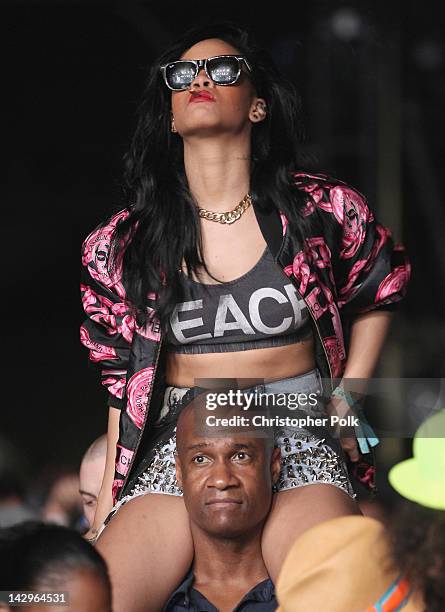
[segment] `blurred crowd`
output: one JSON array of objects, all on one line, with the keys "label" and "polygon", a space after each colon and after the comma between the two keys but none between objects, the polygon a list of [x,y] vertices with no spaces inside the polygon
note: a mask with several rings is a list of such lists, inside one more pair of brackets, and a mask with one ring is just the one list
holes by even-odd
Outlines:
[{"label": "blurred crowd", "polygon": [[41,475],[37,474],[29,482],[22,468],[21,452],[10,442],[0,438],[0,528],[8,528],[27,520],[40,520],[44,522],[69,527],[82,534],[87,531],[93,518],[104,471],[107,444],[106,433],[92,442],[80,458],[80,466],[77,471],[63,466],[54,466],[50,471],[45,467]]}]

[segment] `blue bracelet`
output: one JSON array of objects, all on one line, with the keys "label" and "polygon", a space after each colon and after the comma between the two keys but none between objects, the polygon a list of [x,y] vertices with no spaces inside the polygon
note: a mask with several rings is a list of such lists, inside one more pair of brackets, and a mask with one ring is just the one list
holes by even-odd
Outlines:
[{"label": "blue bracelet", "polygon": [[[376,446],[380,441],[371,427],[368,422],[361,407],[358,405],[355,409],[360,423],[354,427],[361,454],[365,454],[371,451],[370,447]],[[334,390],[331,395],[339,398],[345,401],[351,409],[357,402],[352,398],[351,394],[339,385]]]}]

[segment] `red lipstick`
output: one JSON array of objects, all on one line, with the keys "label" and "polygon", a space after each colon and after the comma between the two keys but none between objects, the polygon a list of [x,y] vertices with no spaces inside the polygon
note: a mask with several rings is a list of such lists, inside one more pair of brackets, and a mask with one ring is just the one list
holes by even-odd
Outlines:
[{"label": "red lipstick", "polygon": [[214,97],[210,92],[204,91],[195,91],[197,92],[192,92],[191,97],[190,95],[189,103],[194,102],[215,102],[215,98]]}]

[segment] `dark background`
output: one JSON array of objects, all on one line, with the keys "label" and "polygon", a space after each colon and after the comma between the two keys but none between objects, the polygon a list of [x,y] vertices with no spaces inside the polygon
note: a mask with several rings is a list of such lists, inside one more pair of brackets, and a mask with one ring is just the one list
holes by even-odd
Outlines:
[{"label": "dark background", "polygon": [[[445,52],[442,23],[428,2],[330,2],[322,1],[283,3],[175,1],[150,2],[36,1],[1,4],[2,65],[3,138],[7,179],[4,184],[3,265],[3,411],[0,431],[26,455],[28,473],[31,477],[64,464],[76,468],[87,445],[106,428],[107,410],[97,371],[88,367],[87,351],[79,343],[79,326],[83,318],[79,295],[80,245],[89,232],[123,201],[121,186],[122,159],[135,123],[135,110],[148,64],[187,27],[216,18],[228,18],[250,27],[302,94],[309,150],[319,158],[320,167],[355,186],[367,196],[380,221],[392,228],[396,241],[404,241],[412,258],[413,274],[409,295],[392,329],[380,370],[384,376],[438,377],[444,370],[444,282],[445,258],[442,251],[445,215],[441,186],[444,154]],[[407,443],[394,442],[385,455],[389,462],[408,450]]]}]

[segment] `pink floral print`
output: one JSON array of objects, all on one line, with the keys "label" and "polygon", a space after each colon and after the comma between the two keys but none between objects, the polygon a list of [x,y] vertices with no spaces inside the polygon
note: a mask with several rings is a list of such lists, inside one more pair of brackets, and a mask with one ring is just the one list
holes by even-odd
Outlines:
[{"label": "pink floral print", "polygon": [[[282,238],[285,242],[277,261],[288,278],[292,279],[310,311],[316,326],[315,342],[324,348],[316,355],[326,355],[326,359],[317,357],[317,365],[326,376],[340,377],[344,371],[346,356],[342,328],[356,315],[397,302],[404,297],[410,276],[410,265],[402,245],[394,245],[389,230],[377,222],[363,195],[342,181],[323,174],[294,173],[295,188],[305,195],[307,201],[302,211],[313,229],[303,242],[290,228],[288,220],[283,211],[279,211]],[[126,208],[87,236],[82,248],[83,278],[81,289],[83,307],[87,317],[80,330],[82,344],[89,350],[90,359],[100,366],[103,383],[111,394],[110,405],[122,408],[120,423],[113,496],[117,499],[126,493],[125,486],[131,482],[132,467],[139,464],[136,449],[145,448],[140,439],[145,433],[148,412],[155,394],[151,394],[158,376],[158,365],[162,335],[155,311],[157,296],[155,292],[149,292],[147,310],[151,322],[140,327],[128,306],[122,279],[122,258],[118,259],[115,269],[109,270],[110,245],[117,224],[130,215]]]},{"label": "pink floral print", "polygon": [[83,324],[80,329],[80,339],[82,344],[90,350],[90,360],[95,363],[111,359],[118,359],[115,349],[113,347],[104,345],[94,341],[91,339],[88,331]]},{"label": "pink floral print", "polygon": [[376,301],[384,300],[395,292],[398,291],[406,284],[408,272],[404,266],[397,266],[391,273],[386,276],[380,284],[376,296]]},{"label": "pink floral print", "polygon": [[154,367],[147,367],[131,377],[128,383],[127,390],[127,394],[128,398],[126,411],[129,416],[135,425],[140,429],[144,421],[147,400],[152,384]]}]

